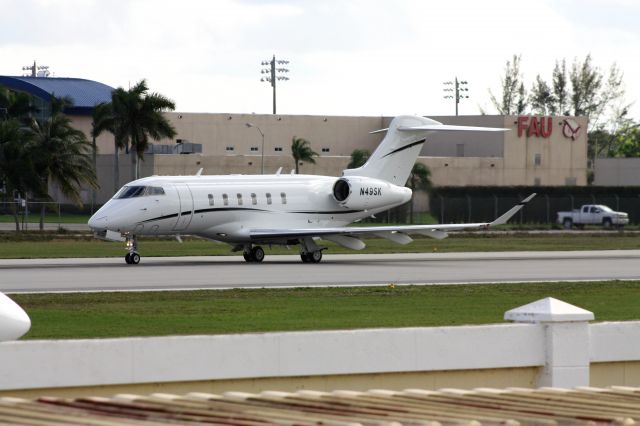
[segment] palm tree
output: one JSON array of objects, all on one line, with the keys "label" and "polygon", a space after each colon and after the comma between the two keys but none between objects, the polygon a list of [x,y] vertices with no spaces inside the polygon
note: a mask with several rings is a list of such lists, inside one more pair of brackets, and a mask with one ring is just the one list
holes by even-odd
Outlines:
[{"label": "palm tree", "polygon": [[[432,183],[430,180],[430,171],[427,166],[422,163],[416,162],[413,167],[409,176],[406,186],[410,188],[412,191],[421,190],[426,192],[430,191],[432,187]],[[413,223],[414,211],[413,200],[411,200],[409,205],[410,209],[410,223]]]},{"label": "palm tree", "polygon": [[163,95],[155,93],[149,93],[146,81],[143,79],[128,90],[118,88],[112,92],[112,118],[107,120],[107,126],[114,134],[117,146],[123,146],[131,149],[134,179],[139,179],[139,160],[142,159],[150,138],[154,140],[159,140],[163,138],[173,138],[177,132],[162,113],[164,111],[171,111],[175,109],[175,103]]},{"label": "palm tree", "polygon": [[[29,149],[30,134],[23,129],[19,120],[15,119],[0,120],[0,181],[4,186],[5,194],[13,198],[16,194],[20,194],[25,197],[27,193],[40,188],[41,183],[37,172],[31,159]],[[17,214],[16,204],[12,202],[9,203],[15,221],[16,231],[20,231],[20,226]]]},{"label": "palm tree", "polygon": [[15,118],[22,122],[26,122],[30,114],[37,110],[32,106],[31,97],[27,94],[23,92],[16,92],[4,87],[0,87],[0,120],[5,120],[9,118]]},{"label": "palm tree", "polygon": [[[31,124],[31,132],[32,136],[30,147],[34,164],[41,179],[41,192],[48,197],[48,189],[49,181],[57,184],[62,194],[81,206],[80,185],[86,184],[93,188],[97,188],[97,181],[90,154],[91,144],[87,141],[83,132],[71,127],[71,120],[61,112],[63,103],[55,100],[52,104],[52,116],[45,120],[33,120]],[[41,210],[40,229],[43,230],[44,210],[44,203]]]},{"label": "palm tree", "polygon": [[314,157],[319,155],[311,149],[309,141],[303,138],[299,138],[295,136],[292,139],[291,151],[295,164],[295,173],[298,174],[299,172],[299,161],[308,162],[314,164],[316,163]]},{"label": "palm tree", "polygon": [[369,151],[365,149],[355,149],[351,155],[351,160],[347,166],[347,168],[351,169],[360,167],[365,164],[371,155]]}]

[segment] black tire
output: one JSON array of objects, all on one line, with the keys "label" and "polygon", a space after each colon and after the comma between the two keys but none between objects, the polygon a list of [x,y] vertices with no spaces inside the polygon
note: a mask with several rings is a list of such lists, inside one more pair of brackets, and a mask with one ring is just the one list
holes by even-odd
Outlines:
[{"label": "black tire", "polygon": [[254,260],[251,253],[249,252],[243,252],[243,256],[245,261],[248,262],[253,262]]},{"label": "black tire", "polygon": [[605,228],[611,228],[612,224],[612,222],[611,218],[603,218],[603,222],[602,223]]},{"label": "black tire", "polygon": [[309,263],[311,260],[309,254],[309,253],[304,252],[300,254],[301,259],[303,263]]},{"label": "black tire", "polygon": [[264,250],[259,246],[254,246],[251,252],[254,261],[259,263],[263,261],[265,256]]},{"label": "black tire", "polygon": [[130,256],[130,260],[131,264],[135,264],[135,265],[139,264],[141,258],[139,254],[134,252]]},{"label": "black tire", "polygon": [[125,261],[127,264],[131,264],[131,253],[127,253],[125,256]]},{"label": "black tire", "polygon": [[318,250],[314,251],[309,254],[310,260],[314,263],[318,263],[321,261],[322,257],[322,252],[321,250]]},{"label": "black tire", "polygon": [[563,221],[563,225],[564,229],[570,229],[573,227],[573,223],[572,219],[568,218],[565,218]]}]

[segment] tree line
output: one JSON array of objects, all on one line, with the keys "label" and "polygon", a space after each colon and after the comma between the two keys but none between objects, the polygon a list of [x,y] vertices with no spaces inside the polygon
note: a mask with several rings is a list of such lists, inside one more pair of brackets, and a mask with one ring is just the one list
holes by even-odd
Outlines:
[{"label": "tree line", "polygon": [[506,63],[500,86],[500,93],[496,94],[489,91],[491,102],[499,114],[506,115],[538,114],[543,115],[585,116],[589,119],[588,138],[588,156],[590,160],[603,156],[610,157],[640,157],[640,124],[628,116],[630,105],[625,99],[624,75],[614,62],[606,72],[594,64],[590,54],[583,59],[575,58],[569,68],[566,59],[556,61],[549,81],[538,74],[530,86],[526,85],[521,69],[522,55],[514,55]]},{"label": "tree line", "polygon": [[[43,117],[35,107],[31,96],[22,92],[16,92],[6,88],[0,88],[0,179],[5,195],[13,200],[29,198],[44,201],[51,201],[50,184],[55,184],[63,195],[78,205],[82,205],[81,187],[98,188],[95,165],[96,155],[96,138],[105,131],[112,133],[115,141],[114,182],[114,192],[119,188],[119,172],[118,155],[121,150],[131,153],[133,175],[136,180],[139,175],[139,163],[151,139],[155,140],[174,137],[176,132],[162,112],[176,108],[174,102],[160,94],[150,92],[144,79],[129,89],[118,88],[112,92],[111,101],[99,104],[94,108],[91,134],[92,142],[88,141],[84,133],[72,127],[70,118],[64,114],[64,108],[72,104],[71,100],[52,97],[49,107],[50,113]],[[20,230],[16,203],[11,202],[10,206],[16,225],[16,230]],[[42,229],[45,209],[43,202],[41,210],[40,229]]]}]

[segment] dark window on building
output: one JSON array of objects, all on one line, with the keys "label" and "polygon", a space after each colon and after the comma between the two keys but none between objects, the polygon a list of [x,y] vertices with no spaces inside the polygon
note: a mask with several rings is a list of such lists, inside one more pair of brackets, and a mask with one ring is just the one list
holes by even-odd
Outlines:
[{"label": "dark window on building", "polygon": [[283,148],[281,147],[276,147],[275,146],[274,151],[278,152],[282,152],[283,150]]},{"label": "dark window on building", "polygon": [[232,152],[234,151],[234,147],[232,146],[227,146],[226,149],[227,152]]},{"label": "dark window on building", "polygon": [[250,147],[250,151],[255,152],[259,150],[258,147]]},{"label": "dark window on building", "polygon": [[322,148],[322,152],[325,153],[326,153],[330,152],[330,148],[326,147],[328,148]]},{"label": "dark window on building", "polygon": [[540,166],[541,164],[541,154],[537,153],[539,154],[535,154],[534,161],[534,165],[536,166]]}]

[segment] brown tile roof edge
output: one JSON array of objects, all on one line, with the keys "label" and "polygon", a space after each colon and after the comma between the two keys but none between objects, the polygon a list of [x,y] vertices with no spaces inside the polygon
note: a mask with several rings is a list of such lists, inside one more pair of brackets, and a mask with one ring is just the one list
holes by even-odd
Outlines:
[{"label": "brown tile roof edge", "polygon": [[284,425],[289,426],[321,425],[326,426],[376,426],[501,425],[506,426],[529,425],[585,425],[604,424],[630,426],[640,422],[640,387],[614,387],[605,388],[582,387],[574,389],[542,388],[537,389],[511,388],[504,389],[480,388],[471,390],[449,389],[432,390],[408,389],[401,391],[374,389],[365,392],[344,390],[329,392],[302,390],[295,392],[266,391],[259,393],[229,392],[219,395],[198,392],[181,395],[161,393],[146,395],[121,394],[110,397],[87,397],[71,398],[43,397],[32,400],[8,397],[0,397],[0,424],[69,425],[77,424],[107,426],[115,425],[206,424],[245,426]]}]

